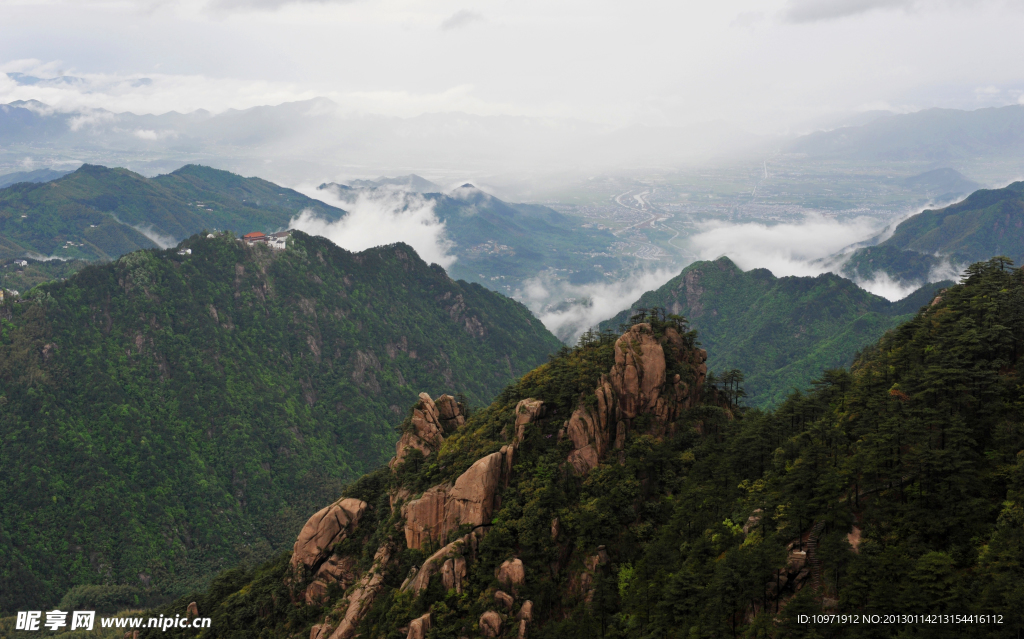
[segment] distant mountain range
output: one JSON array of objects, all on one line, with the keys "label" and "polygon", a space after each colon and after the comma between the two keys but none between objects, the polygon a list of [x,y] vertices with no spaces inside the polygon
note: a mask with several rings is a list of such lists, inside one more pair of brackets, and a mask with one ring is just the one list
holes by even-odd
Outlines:
[{"label": "distant mountain range", "polygon": [[580,284],[602,280],[606,271],[616,271],[622,268],[621,261],[610,253],[610,246],[617,238],[609,231],[583,227],[579,220],[542,205],[509,203],[493,196],[468,183],[446,193],[437,185],[415,175],[369,181],[353,181],[346,184],[326,183],[319,186],[319,190],[327,191],[345,203],[354,203],[362,192],[400,187],[402,191],[419,193],[423,200],[434,203],[434,212],[445,225],[446,234],[456,244],[452,250],[459,259],[448,269],[453,277],[484,283],[490,287],[510,294],[525,280],[548,268],[565,271],[570,282]]},{"label": "distant mountain range", "polygon": [[344,211],[258,178],[244,178],[228,172],[195,165],[186,166],[170,174],[147,178],[124,169],[113,169],[92,165],[84,165],[76,171],[48,183],[22,183],[0,190],[0,259],[25,256],[90,259],[112,259],[137,249],[170,246],[203,229],[231,230],[236,233],[282,230],[300,211],[308,209],[327,219],[339,219]]},{"label": "distant mountain range", "polygon": [[[407,191],[419,193],[438,193],[444,190],[442,187],[413,173],[408,175],[396,177],[381,177],[375,180],[350,180],[345,186],[355,189],[362,189],[366,188],[373,189],[385,187],[396,187]],[[325,186],[321,184],[321,189]]]},{"label": "distant mountain range", "polygon": [[[6,287],[24,291],[48,277],[67,277],[69,269],[45,264],[45,260],[73,260],[78,266],[86,261],[109,260],[138,249],[172,246],[199,230],[229,230],[238,235],[252,231],[272,232],[285,229],[303,210],[328,221],[339,221],[347,211],[270,182],[198,165],[188,165],[168,174],[147,178],[127,170],[87,164],[73,172],[43,184],[21,181],[0,191],[0,264],[8,263],[0,277]],[[507,203],[467,183],[445,194],[439,186],[417,175],[321,184],[320,190],[337,198],[343,206],[355,205],[360,195],[386,197],[388,206],[431,203],[458,260],[448,268],[452,277],[479,283],[510,296],[543,271],[554,269],[575,285],[603,280],[626,267],[610,248],[615,239],[610,231],[583,227],[579,220],[540,205]],[[29,259],[29,269],[9,268],[14,259]],[[37,172],[33,177],[42,180],[51,175]]]},{"label": "distant mountain range", "polygon": [[996,108],[987,108],[970,111],[947,109],[928,109],[912,113],[878,117],[858,126],[849,126],[802,136],[786,147],[787,152],[813,157],[875,162],[919,162],[944,163],[1001,158],[1024,158],[1024,105],[1013,105]]},{"label": "distant mountain range", "polygon": [[925,282],[943,278],[967,264],[1001,255],[1009,257],[1017,264],[1024,264],[1024,182],[1015,182],[1001,189],[984,189],[976,191],[962,201],[941,209],[924,211],[905,220],[897,226],[891,237],[876,245],[856,249],[843,263],[842,273],[848,277],[871,279],[881,272],[901,282]]},{"label": "distant mountain range", "polygon": [[712,262],[695,262],[660,288],[646,293],[616,316],[600,324],[602,330],[617,331],[639,309],[664,308],[666,312],[684,316],[698,332],[703,347],[708,351],[708,367],[719,376],[734,368],[744,372],[748,406],[778,405],[793,389],[804,389],[826,369],[848,366],[859,351],[927,305],[938,291],[953,282],[934,283],[895,303],[865,291],[848,279],[829,273],[813,277],[776,277],[766,269],[743,271],[725,256]]},{"label": "distant mountain range", "polygon": [[449,172],[532,171],[548,169],[610,168],[624,165],[661,166],[668,163],[732,156],[751,148],[769,148],[761,138],[719,122],[690,127],[611,126],[571,119],[510,116],[481,116],[462,113],[436,113],[407,118],[350,114],[325,97],[310,100],[217,113],[199,110],[185,114],[173,112],[157,115],[89,109],[63,111],[37,101],[18,101],[0,106],[0,164],[15,166],[27,156],[37,157],[42,149],[53,161],[117,164],[149,176],[171,171],[187,163],[215,164],[233,171],[293,183],[360,170],[380,172],[401,165]]},{"label": "distant mountain range", "polygon": [[42,183],[51,181],[64,176],[71,171],[57,171],[47,168],[28,171],[23,171],[0,175],[0,189],[10,186],[17,183]]}]

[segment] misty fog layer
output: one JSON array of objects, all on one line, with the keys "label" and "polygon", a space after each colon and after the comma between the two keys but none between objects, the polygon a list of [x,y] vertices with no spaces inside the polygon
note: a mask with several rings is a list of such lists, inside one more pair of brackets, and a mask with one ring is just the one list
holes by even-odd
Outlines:
[{"label": "misty fog layer", "polygon": [[450,266],[457,258],[450,253],[453,244],[445,235],[445,224],[438,219],[434,211],[434,202],[426,200],[417,194],[387,189],[360,192],[354,201],[342,201],[332,195],[330,191],[304,187],[296,190],[331,205],[346,210],[347,214],[334,223],[305,210],[290,223],[290,227],[315,235],[326,237],[339,246],[354,252],[376,246],[403,242],[413,247],[421,258],[430,263],[436,263],[444,267]]},{"label": "misty fog layer", "polygon": [[[686,246],[701,260],[712,260],[724,255],[728,257],[743,270],[766,268],[778,277],[793,276],[815,276],[828,272],[839,274],[850,252],[843,249],[870,239],[875,243],[889,236],[897,222],[864,216],[841,220],[811,212],[805,215],[802,220],[772,225],[752,222],[736,224],[719,221],[712,221],[701,224],[697,233],[686,239]],[[897,282],[884,273],[878,273],[869,279],[853,279],[861,288],[892,301],[904,298],[926,282]],[[948,279],[957,270],[951,265],[947,268],[934,270],[928,281]]]}]

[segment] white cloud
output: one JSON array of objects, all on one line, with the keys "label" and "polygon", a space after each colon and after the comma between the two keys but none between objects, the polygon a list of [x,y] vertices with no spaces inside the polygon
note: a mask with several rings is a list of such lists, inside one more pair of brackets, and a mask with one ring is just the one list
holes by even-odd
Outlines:
[{"label": "white cloud", "polygon": [[687,239],[688,249],[701,260],[713,260],[725,254],[744,270],[767,268],[777,276],[814,276],[829,269],[813,262],[832,256],[851,244],[868,239],[881,231],[882,224],[877,219],[862,217],[842,221],[809,212],[800,222],[771,225],[756,223],[734,224],[716,221],[703,224],[700,231]]},{"label": "white cloud", "polygon": [[[910,212],[887,224],[874,218],[860,217],[847,220],[838,220],[810,212],[799,222],[770,225],[756,223],[734,224],[723,222],[711,222],[703,225],[700,232],[687,238],[688,249],[701,260],[712,260],[724,255],[728,257],[742,269],[766,268],[776,276],[816,276],[826,272],[839,273],[855,245],[865,246],[889,239],[900,221],[916,213]],[[869,279],[859,277],[853,281],[863,289],[892,301],[902,299],[920,287],[924,282],[894,280],[887,273],[879,272]],[[928,278],[929,282],[958,278],[959,267],[947,260],[933,269]]]},{"label": "white cloud", "polygon": [[915,281],[907,282],[903,282],[892,279],[887,273],[878,270],[871,280],[860,278],[854,280],[858,286],[867,291],[891,301],[896,301],[905,298],[923,285],[923,283]]},{"label": "white cloud", "polygon": [[154,141],[172,137],[176,137],[176,133],[172,131],[160,131],[148,129],[137,129],[132,132],[133,136],[140,139]]},{"label": "white cloud", "polygon": [[465,9],[456,12],[442,22],[440,26],[440,30],[451,30],[461,28],[483,20],[483,16],[476,12]]},{"label": "white cloud", "polygon": [[383,189],[372,192],[361,192],[353,202],[343,204],[329,192],[302,187],[297,190],[326,203],[344,208],[349,212],[336,223],[319,217],[307,209],[290,222],[290,227],[315,235],[322,236],[350,251],[359,251],[376,246],[402,242],[412,246],[423,260],[446,267],[455,262],[456,258],[449,253],[452,243],[446,237],[445,224],[436,217],[433,202],[414,194],[393,190]]},{"label": "white cloud", "polygon": [[526,282],[521,290],[513,296],[526,304],[550,331],[564,341],[571,343],[576,341],[584,332],[625,309],[645,292],[658,288],[677,274],[677,269],[660,269],[652,271],[639,271],[620,281],[609,283],[598,283],[583,285],[574,285],[547,272]]},{"label": "white cloud", "polygon": [[813,22],[834,19],[862,14],[877,9],[909,9],[920,3],[915,0],[791,0],[784,14],[785,18],[792,22]]}]

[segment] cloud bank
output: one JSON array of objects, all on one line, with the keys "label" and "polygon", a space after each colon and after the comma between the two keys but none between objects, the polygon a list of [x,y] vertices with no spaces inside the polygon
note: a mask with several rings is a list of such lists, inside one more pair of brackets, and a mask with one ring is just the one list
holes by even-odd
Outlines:
[{"label": "cloud bank", "polygon": [[449,267],[457,258],[449,253],[453,245],[446,235],[445,224],[439,220],[434,211],[434,203],[414,194],[385,189],[360,193],[354,201],[346,203],[340,201],[329,192],[304,187],[297,190],[331,205],[347,209],[347,215],[334,222],[316,216],[312,211],[304,210],[290,222],[290,227],[314,235],[321,236],[350,251],[361,251],[371,247],[403,242],[411,246],[424,261]]},{"label": "cloud bank", "polygon": [[476,12],[464,9],[456,12],[441,23],[440,30],[452,30],[467,26],[475,22],[483,20],[483,16]]},{"label": "cloud bank", "polygon": [[575,343],[584,332],[627,308],[644,293],[659,287],[679,273],[677,268],[635,272],[625,279],[617,282],[576,285],[556,278],[553,273],[547,272],[526,282],[521,290],[513,296],[524,303],[542,322],[548,330],[567,343]]},{"label": "cloud bank", "polygon": [[[792,276],[816,276],[826,272],[839,273],[845,260],[842,256],[830,260],[854,244],[874,238],[880,241],[891,235],[898,222],[889,223],[866,216],[841,221],[816,213],[808,213],[802,221],[771,225],[756,223],[735,224],[717,221],[702,225],[699,232],[687,238],[688,249],[701,260],[712,260],[724,255],[728,257],[742,269],[767,268],[777,277]],[[872,293],[893,301],[904,298],[923,284],[919,282],[897,282],[884,273],[878,273],[871,279],[854,280],[860,287]]]}]

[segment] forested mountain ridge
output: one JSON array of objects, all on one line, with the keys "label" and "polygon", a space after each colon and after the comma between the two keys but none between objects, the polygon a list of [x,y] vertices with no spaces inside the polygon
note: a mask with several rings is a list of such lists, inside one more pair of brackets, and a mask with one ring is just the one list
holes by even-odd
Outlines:
[{"label": "forested mountain ridge", "polygon": [[8,296],[0,310],[0,609],[7,611],[56,602],[73,585],[99,583],[136,599],[177,593],[246,556],[263,557],[287,544],[310,508],[334,498],[342,485],[387,460],[406,406],[423,390],[436,393],[455,386],[472,402],[485,403],[510,381],[541,362],[561,345],[522,305],[473,284],[451,281],[440,267],[426,265],[410,247],[400,244],[351,253],[324,239],[294,232],[285,251],[247,245],[226,234],[188,238],[184,256],[175,250],[133,252],[108,265],[90,266],[66,281],[41,285],[15,304]]},{"label": "forested mountain ridge", "polygon": [[1024,139],[1024,105],[1012,105],[1003,107],[966,110],[934,108],[879,118],[859,126],[842,127],[801,136],[789,145],[788,151],[816,158],[825,157],[861,161],[943,163],[962,162],[984,158],[990,161],[996,158],[1020,159]]},{"label": "forested mountain ridge", "polygon": [[[609,248],[616,238],[610,231],[583,227],[581,221],[542,205],[505,202],[468,183],[447,193],[430,192],[415,195],[413,202],[425,201],[433,204],[434,213],[445,225],[446,235],[454,243],[453,252],[459,259],[448,268],[454,277],[481,282],[490,287],[510,294],[528,278],[547,268],[553,268],[568,272],[570,282],[580,284],[602,279],[604,271],[612,271],[621,268],[621,259],[613,256]],[[363,193],[392,195],[396,192],[385,184],[383,189],[352,188],[328,182],[317,188],[333,193],[344,202],[353,202]],[[599,268],[594,265],[595,259],[600,261]]]},{"label": "forested mountain ridge", "polygon": [[659,307],[686,317],[709,352],[709,367],[719,375],[736,368],[745,375],[746,403],[753,406],[778,405],[795,389],[805,388],[825,370],[850,365],[858,351],[929,303],[936,291],[949,283],[928,285],[905,299],[895,303],[867,292],[848,280],[830,273],[812,277],[776,277],[766,269],[741,270],[725,256],[712,262],[694,262],[662,287],[644,294],[626,310],[598,325],[602,330],[615,330],[640,309]]},{"label": "forested mountain ridge", "polygon": [[[209,590],[159,609],[165,615],[183,614],[190,600],[214,622],[200,637],[402,638],[523,637],[545,638],[742,636],[777,637],[1015,637],[1024,627],[1020,604],[1024,599],[1024,430],[1019,362],[1024,351],[1024,273],[999,259],[971,266],[964,280],[864,352],[850,370],[829,370],[807,394],[794,393],[774,412],[737,409],[734,388],[703,382],[703,354],[680,318],[651,313],[620,337],[591,334],[508,388],[492,406],[465,416],[449,397],[421,397],[405,427],[406,458],[360,479],[305,524],[291,552],[258,567],[242,567],[223,573]],[[988,615],[986,622],[907,621],[815,625],[797,617],[820,612],[916,615]]]},{"label": "forested mountain ridge", "polygon": [[339,219],[345,212],[259,178],[245,178],[231,173],[197,165],[187,165],[169,174],[147,178],[127,170],[86,164],[64,177],[42,184],[22,183],[0,190],[0,259],[30,255],[49,257],[110,260],[134,250],[172,245],[203,229],[229,230],[238,234],[254,231],[270,232],[286,228],[291,220],[306,208],[327,219]]},{"label": "forested mountain ridge", "polygon": [[924,282],[936,279],[936,271],[949,271],[952,265],[961,265],[985,260],[998,255],[1008,256],[1017,263],[1024,263],[1024,182],[1015,182],[1001,189],[981,189],[959,202],[941,209],[924,211],[901,222],[891,237],[875,246],[857,249],[843,264],[843,273],[851,277],[872,278],[880,271],[898,280]]}]

